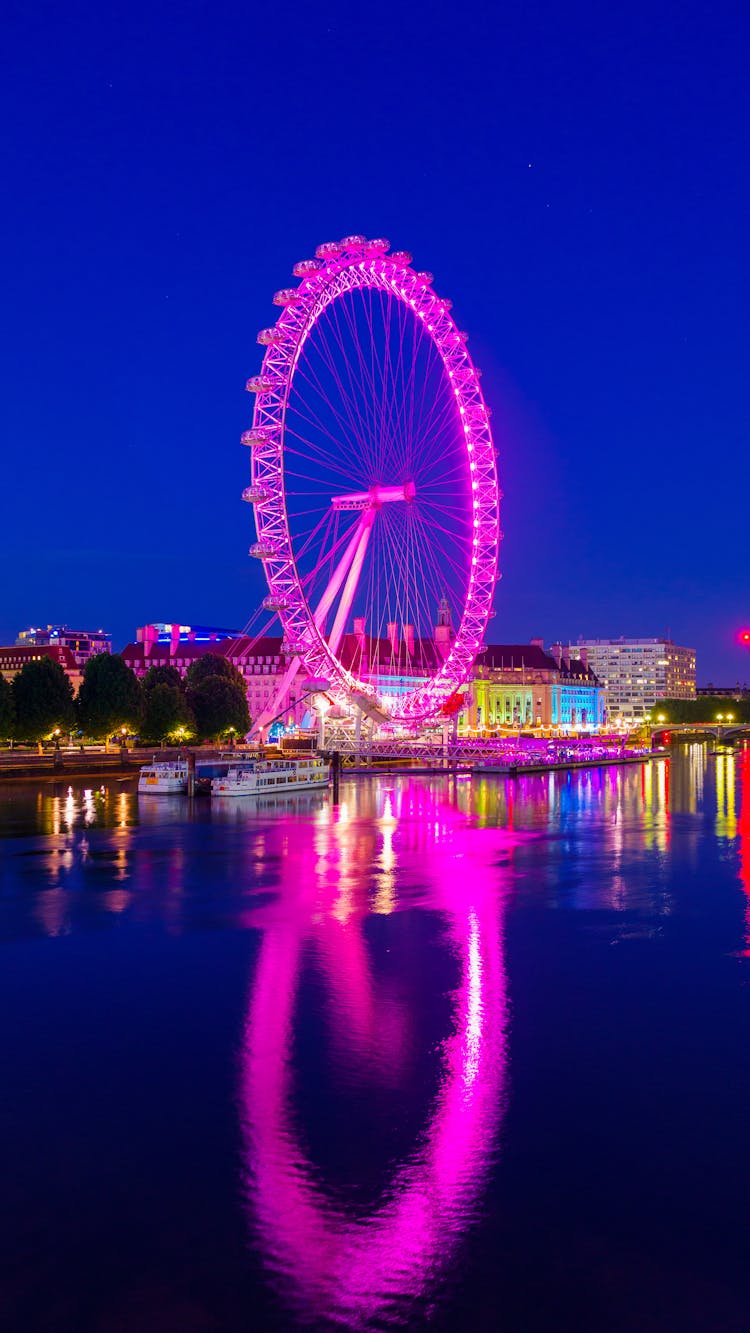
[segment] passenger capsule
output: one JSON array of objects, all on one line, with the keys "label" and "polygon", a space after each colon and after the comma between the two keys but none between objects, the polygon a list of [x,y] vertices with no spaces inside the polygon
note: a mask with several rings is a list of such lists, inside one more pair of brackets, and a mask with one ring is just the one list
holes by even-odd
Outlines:
[{"label": "passenger capsule", "polygon": [[298,262],[294,266],[292,272],[295,277],[303,278],[319,270],[321,266],[320,259],[309,259]]},{"label": "passenger capsule", "polygon": [[391,261],[399,265],[408,266],[412,261],[412,255],[406,251],[395,251],[390,256]]},{"label": "passenger capsule", "polygon": [[275,293],[272,299],[275,305],[284,307],[292,304],[300,299],[300,295],[298,289],[281,289]]},{"label": "passenger capsule", "polygon": [[270,345],[280,340],[281,336],[275,326],[260,330],[257,336],[257,343],[261,345]]},{"label": "passenger capsule", "polygon": [[270,392],[273,387],[272,382],[261,375],[249,377],[244,388],[249,392],[259,394]]},{"label": "passenger capsule", "polygon": [[268,488],[260,484],[253,484],[244,488],[242,492],[242,500],[249,503],[256,504],[260,504],[269,498],[271,493]]},{"label": "passenger capsule", "polygon": [[336,257],[341,253],[341,246],[340,242],[327,242],[318,246],[315,253],[318,258],[326,261]]},{"label": "passenger capsule", "polygon": [[274,437],[271,431],[258,427],[254,427],[243,432],[240,438],[241,444],[252,449],[274,444]]}]

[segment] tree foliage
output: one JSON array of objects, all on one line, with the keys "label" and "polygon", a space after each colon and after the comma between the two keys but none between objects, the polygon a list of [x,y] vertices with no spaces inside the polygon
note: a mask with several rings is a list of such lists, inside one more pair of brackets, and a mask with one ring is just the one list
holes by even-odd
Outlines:
[{"label": "tree foliage", "polygon": [[61,665],[48,657],[27,662],[15,676],[12,685],[16,735],[20,740],[37,741],[49,736],[59,727],[62,732],[73,728],[75,717],[73,688]]},{"label": "tree foliage", "polygon": [[140,685],[134,673],[120,655],[100,653],[88,658],[77,702],[80,726],[86,734],[96,737],[106,737],[125,726],[134,730],[138,728],[141,713],[142,693]]},{"label": "tree foliage", "polygon": [[14,733],[14,703],[12,686],[4,677],[0,675],[0,740],[6,740],[12,737]]},{"label": "tree foliage", "polygon": [[172,737],[182,727],[188,735],[195,731],[195,723],[191,710],[184,693],[179,687],[165,683],[158,683],[145,692],[140,732],[141,738],[146,741],[160,743]]},{"label": "tree foliage", "polygon": [[148,669],[143,679],[142,684],[143,691],[147,692],[159,684],[163,684],[183,689],[183,682],[180,673],[176,667],[165,664],[155,664]]},{"label": "tree foliage", "polygon": [[659,717],[664,717],[666,722],[688,724],[692,722],[716,723],[720,713],[725,721],[730,713],[735,723],[750,723],[750,699],[746,698],[735,699],[722,696],[711,696],[705,695],[692,700],[668,699],[657,702],[651,710],[651,723],[657,725]]},{"label": "tree foliage", "polygon": [[188,698],[195,718],[198,734],[202,739],[215,740],[230,732],[243,735],[249,730],[250,722],[245,686],[239,673],[235,671],[235,675],[239,676],[239,682],[224,675],[208,675],[188,691]]},{"label": "tree foliage", "polygon": [[214,653],[206,653],[194,661],[189,667],[186,674],[186,682],[188,690],[195,689],[201,682],[210,677],[222,677],[244,688],[244,683],[242,675],[236,667],[224,657]]}]

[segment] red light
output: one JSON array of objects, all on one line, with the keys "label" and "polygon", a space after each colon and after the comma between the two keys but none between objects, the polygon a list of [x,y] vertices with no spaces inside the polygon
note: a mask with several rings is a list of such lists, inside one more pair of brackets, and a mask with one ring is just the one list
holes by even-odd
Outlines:
[{"label": "red light", "polygon": [[465,696],[458,692],[454,692],[445,699],[441,705],[440,711],[443,716],[449,717],[460,711],[465,703]]},{"label": "red light", "polygon": [[743,643],[750,644],[750,629],[744,629],[739,631],[738,638]]}]

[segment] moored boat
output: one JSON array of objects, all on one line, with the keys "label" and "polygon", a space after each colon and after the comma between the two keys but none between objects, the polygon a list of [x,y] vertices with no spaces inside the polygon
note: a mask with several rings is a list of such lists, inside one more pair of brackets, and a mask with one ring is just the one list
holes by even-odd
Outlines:
[{"label": "moored boat", "polygon": [[330,771],[328,763],[316,755],[310,754],[294,759],[264,760],[231,766],[226,774],[213,779],[211,785],[211,796],[269,796],[273,794],[305,789],[321,789],[328,785]]},{"label": "moored boat", "polygon": [[165,794],[186,793],[188,789],[188,764],[185,758],[162,760],[155,759],[141,768],[138,783],[138,793]]}]

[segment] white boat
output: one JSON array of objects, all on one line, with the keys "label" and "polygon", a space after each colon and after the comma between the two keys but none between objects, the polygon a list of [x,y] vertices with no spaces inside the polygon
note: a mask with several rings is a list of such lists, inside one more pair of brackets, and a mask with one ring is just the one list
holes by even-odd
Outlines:
[{"label": "white boat", "polygon": [[330,770],[329,764],[319,757],[311,754],[294,759],[264,760],[231,766],[225,776],[215,777],[211,783],[211,796],[265,796],[305,789],[322,789],[328,785]]},{"label": "white boat", "polygon": [[188,793],[188,765],[186,759],[158,760],[154,759],[151,763],[141,768],[138,784],[138,793],[163,794]]}]

